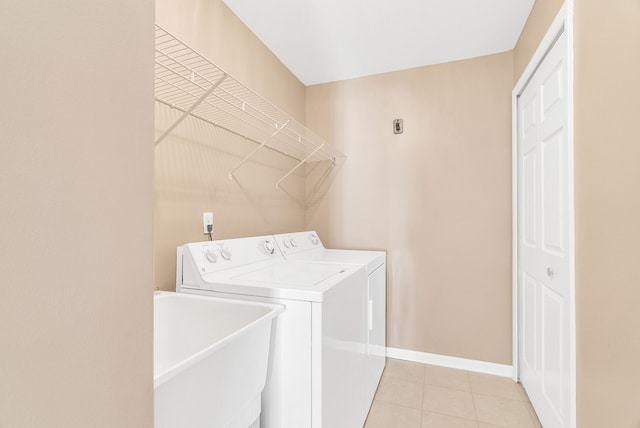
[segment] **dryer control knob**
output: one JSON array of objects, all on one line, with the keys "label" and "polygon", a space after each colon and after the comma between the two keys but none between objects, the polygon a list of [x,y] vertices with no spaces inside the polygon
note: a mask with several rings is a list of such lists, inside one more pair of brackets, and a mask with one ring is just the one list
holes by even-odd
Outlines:
[{"label": "dryer control knob", "polygon": [[293,247],[297,247],[297,241],[296,243],[295,239],[292,238],[290,241],[290,245]]},{"label": "dryer control knob", "polygon": [[214,248],[208,248],[205,253],[206,259],[213,263],[216,263],[218,258],[217,253],[216,253]]},{"label": "dryer control knob", "polygon": [[319,241],[318,237],[314,234],[311,234],[310,237],[311,242],[315,245],[318,245]]},{"label": "dryer control knob", "polygon": [[268,240],[267,240],[263,242],[263,247],[267,254],[271,255],[274,254],[275,250],[275,248],[272,242]]},{"label": "dryer control knob", "polygon": [[232,255],[231,251],[225,248],[221,249],[220,253],[223,259],[228,261],[229,260],[230,260]]}]

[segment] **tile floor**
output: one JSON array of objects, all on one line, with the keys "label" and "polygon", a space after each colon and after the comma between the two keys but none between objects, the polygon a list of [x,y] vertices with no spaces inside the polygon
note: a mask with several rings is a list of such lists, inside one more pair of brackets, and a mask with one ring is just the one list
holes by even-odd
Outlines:
[{"label": "tile floor", "polygon": [[393,359],[388,359],[385,370],[364,428],[491,428],[495,427],[516,428],[542,428],[522,387],[508,378]]}]

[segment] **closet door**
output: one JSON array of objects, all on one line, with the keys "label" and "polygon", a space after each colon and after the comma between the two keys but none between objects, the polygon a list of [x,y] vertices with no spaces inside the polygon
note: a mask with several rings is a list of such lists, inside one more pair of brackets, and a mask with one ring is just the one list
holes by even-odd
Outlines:
[{"label": "closet door", "polygon": [[570,310],[569,302],[570,268],[570,233],[569,178],[570,164],[567,134],[567,88],[566,45],[564,32],[548,53],[518,100],[518,287],[519,375],[544,428],[568,427],[570,418],[569,334]]}]

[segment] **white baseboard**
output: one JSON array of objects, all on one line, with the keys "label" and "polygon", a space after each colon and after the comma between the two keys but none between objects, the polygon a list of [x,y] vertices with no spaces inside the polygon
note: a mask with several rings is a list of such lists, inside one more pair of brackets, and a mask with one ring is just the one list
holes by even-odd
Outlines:
[{"label": "white baseboard", "polygon": [[387,357],[392,358],[415,362],[471,371],[512,378],[513,374],[513,366],[456,357],[421,352],[396,348],[387,347]]}]

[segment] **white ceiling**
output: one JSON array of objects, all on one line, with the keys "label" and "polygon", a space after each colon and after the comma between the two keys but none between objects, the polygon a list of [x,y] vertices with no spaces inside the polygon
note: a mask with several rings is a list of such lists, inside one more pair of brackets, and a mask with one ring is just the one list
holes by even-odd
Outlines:
[{"label": "white ceiling", "polygon": [[311,85],[498,53],[512,49],[515,45],[535,0],[222,0],[257,36],[305,85]]}]

